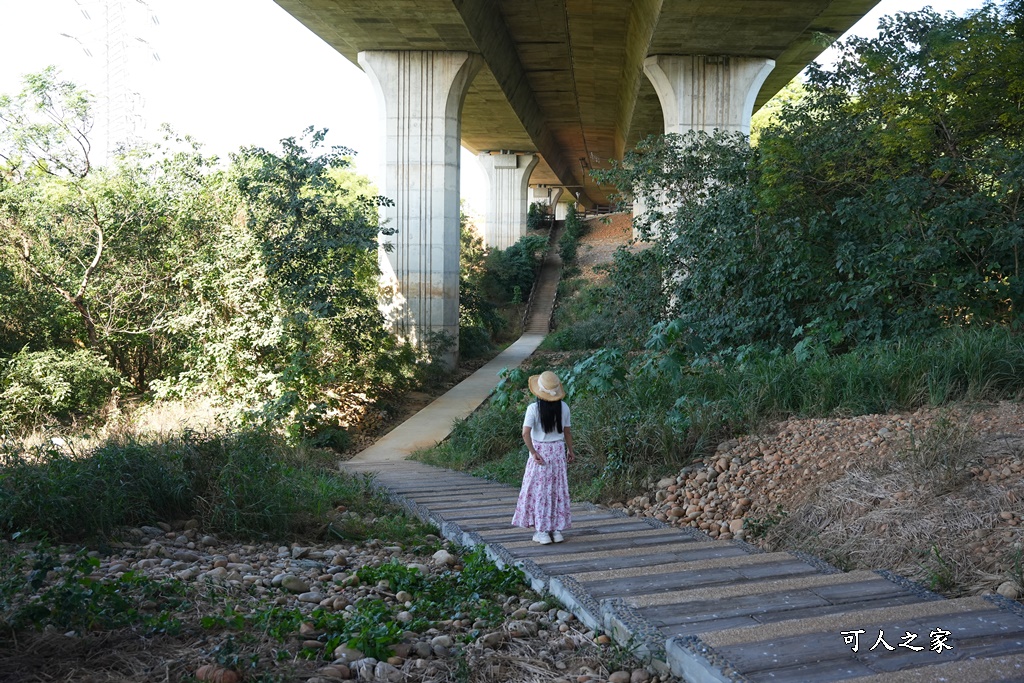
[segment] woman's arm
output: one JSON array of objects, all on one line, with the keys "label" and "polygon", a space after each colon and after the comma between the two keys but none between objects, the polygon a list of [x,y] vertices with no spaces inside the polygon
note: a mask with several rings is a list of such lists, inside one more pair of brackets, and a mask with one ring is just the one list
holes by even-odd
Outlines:
[{"label": "woman's arm", "polygon": [[523,439],[533,459],[540,465],[544,465],[546,463],[536,450],[533,443],[531,433],[532,435],[532,428],[524,425],[522,433]]},{"label": "woman's arm", "polygon": [[566,446],[567,462],[573,462],[575,455],[570,427],[567,426],[562,428]]}]

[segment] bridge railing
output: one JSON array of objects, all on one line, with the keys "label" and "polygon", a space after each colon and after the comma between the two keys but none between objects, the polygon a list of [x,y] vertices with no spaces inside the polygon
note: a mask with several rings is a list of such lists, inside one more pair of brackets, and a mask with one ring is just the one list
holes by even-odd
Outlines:
[{"label": "bridge railing", "polygon": [[596,206],[580,212],[583,218],[589,218],[616,213],[631,212],[633,207],[631,203],[623,206],[617,205]]}]

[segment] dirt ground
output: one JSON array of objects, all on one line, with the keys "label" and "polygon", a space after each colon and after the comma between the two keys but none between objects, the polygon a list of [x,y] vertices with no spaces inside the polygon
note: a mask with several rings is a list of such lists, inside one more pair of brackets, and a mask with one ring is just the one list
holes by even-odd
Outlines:
[{"label": "dirt ground", "polygon": [[612,262],[617,248],[625,246],[634,249],[641,248],[637,245],[630,245],[632,238],[632,218],[629,214],[619,213],[587,219],[586,223],[587,229],[580,241],[577,256],[577,263],[584,278],[591,281],[600,281],[604,276],[595,268]]}]

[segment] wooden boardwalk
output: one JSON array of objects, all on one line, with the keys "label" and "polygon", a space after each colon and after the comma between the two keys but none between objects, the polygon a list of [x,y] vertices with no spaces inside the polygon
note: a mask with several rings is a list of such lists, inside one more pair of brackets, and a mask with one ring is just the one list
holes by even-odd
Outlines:
[{"label": "wooden boardwalk", "polygon": [[[535,590],[550,592],[590,628],[603,630],[652,666],[694,682],[812,683],[818,681],[996,683],[1024,682],[1024,605],[995,595],[947,600],[887,571],[841,571],[816,558],[794,552],[766,553],[741,541],[716,541],[694,529],[678,528],[585,503],[573,504],[573,524],[561,544],[540,545],[531,541],[532,531],[509,525],[519,490],[460,473],[403,460],[414,448],[441,440],[450,432],[454,404],[467,416],[486,396],[479,387],[502,363],[500,359],[456,388],[342,467],[346,470],[373,475],[376,483],[409,512],[438,526],[445,538],[466,546],[483,545],[492,560],[522,569]],[[546,331],[546,319],[534,322],[520,347],[505,359],[525,358]],[[538,307],[549,317],[550,304]],[[544,297],[554,296],[549,282]]]},{"label": "wooden boardwalk", "polygon": [[[601,629],[663,671],[667,669],[689,681],[776,681],[780,682],[845,681],[860,683],[891,681],[1024,681],[1024,613],[1020,604],[995,595],[947,600],[885,570],[842,572],[813,557],[791,552],[765,553],[742,541],[715,541],[694,529],[669,527],[661,523],[584,503],[573,505],[573,525],[564,543],[542,546],[531,541],[532,530],[509,526],[518,490],[467,475],[412,462],[372,463],[348,463],[346,470],[373,474],[377,483],[410,512],[438,526],[446,538],[466,546],[484,545],[490,557],[502,564],[521,567],[535,590],[550,592],[590,628]],[[932,649],[936,631],[945,647]],[[847,640],[857,635],[858,652]]]}]

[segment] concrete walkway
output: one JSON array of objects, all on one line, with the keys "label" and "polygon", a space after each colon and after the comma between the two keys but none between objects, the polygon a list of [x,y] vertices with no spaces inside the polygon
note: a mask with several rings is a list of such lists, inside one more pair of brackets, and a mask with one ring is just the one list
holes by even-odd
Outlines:
[{"label": "concrete walkway", "polygon": [[[466,546],[483,545],[496,563],[519,567],[536,590],[551,593],[590,628],[603,630],[657,670],[702,683],[744,682],[807,683],[822,681],[882,683],[949,681],[960,683],[1024,682],[1024,606],[996,595],[948,600],[888,571],[841,571],[816,558],[797,552],[766,553],[741,541],[715,541],[696,529],[671,527],[648,518],[637,518],[587,503],[573,504],[573,524],[562,543],[542,546],[531,541],[532,529],[513,528],[510,523],[519,489],[402,459],[415,450],[433,445],[447,436],[454,421],[466,417],[487,398],[502,367],[513,367],[530,355],[544,335],[535,331],[344,466],[349,471],[372,474],[376,483],[409,512],[438,526],[445,538]],[[535,329],[546,330],[546,321],[533,321]]]},{"label": "concrete walkway", "polygon": [[560,275],[561,261],[557,250],[561,229],[552,229],[549,235],[549,247],[541,266],[525,327],[525,334],[484,366],[386,435],[351,459],[351,463],[376,463],[401,461],[417,450],[432,447],[447,437],[455,422],[465,419],[489,397],[497,384],[499,372],[505,368],[515,368],[532,355],[548,333]]},{"label": "concrete walkway", "polygon": [[544,338],[543,334],[525,334],[491,361],[373,444],[348,461],[354,463],[377,463],[401,461],[417,450],[433,446],[447,437],[456,421],[466,418],[487,399],[495,388],[500,370],[517,367],[532,354]]}]

